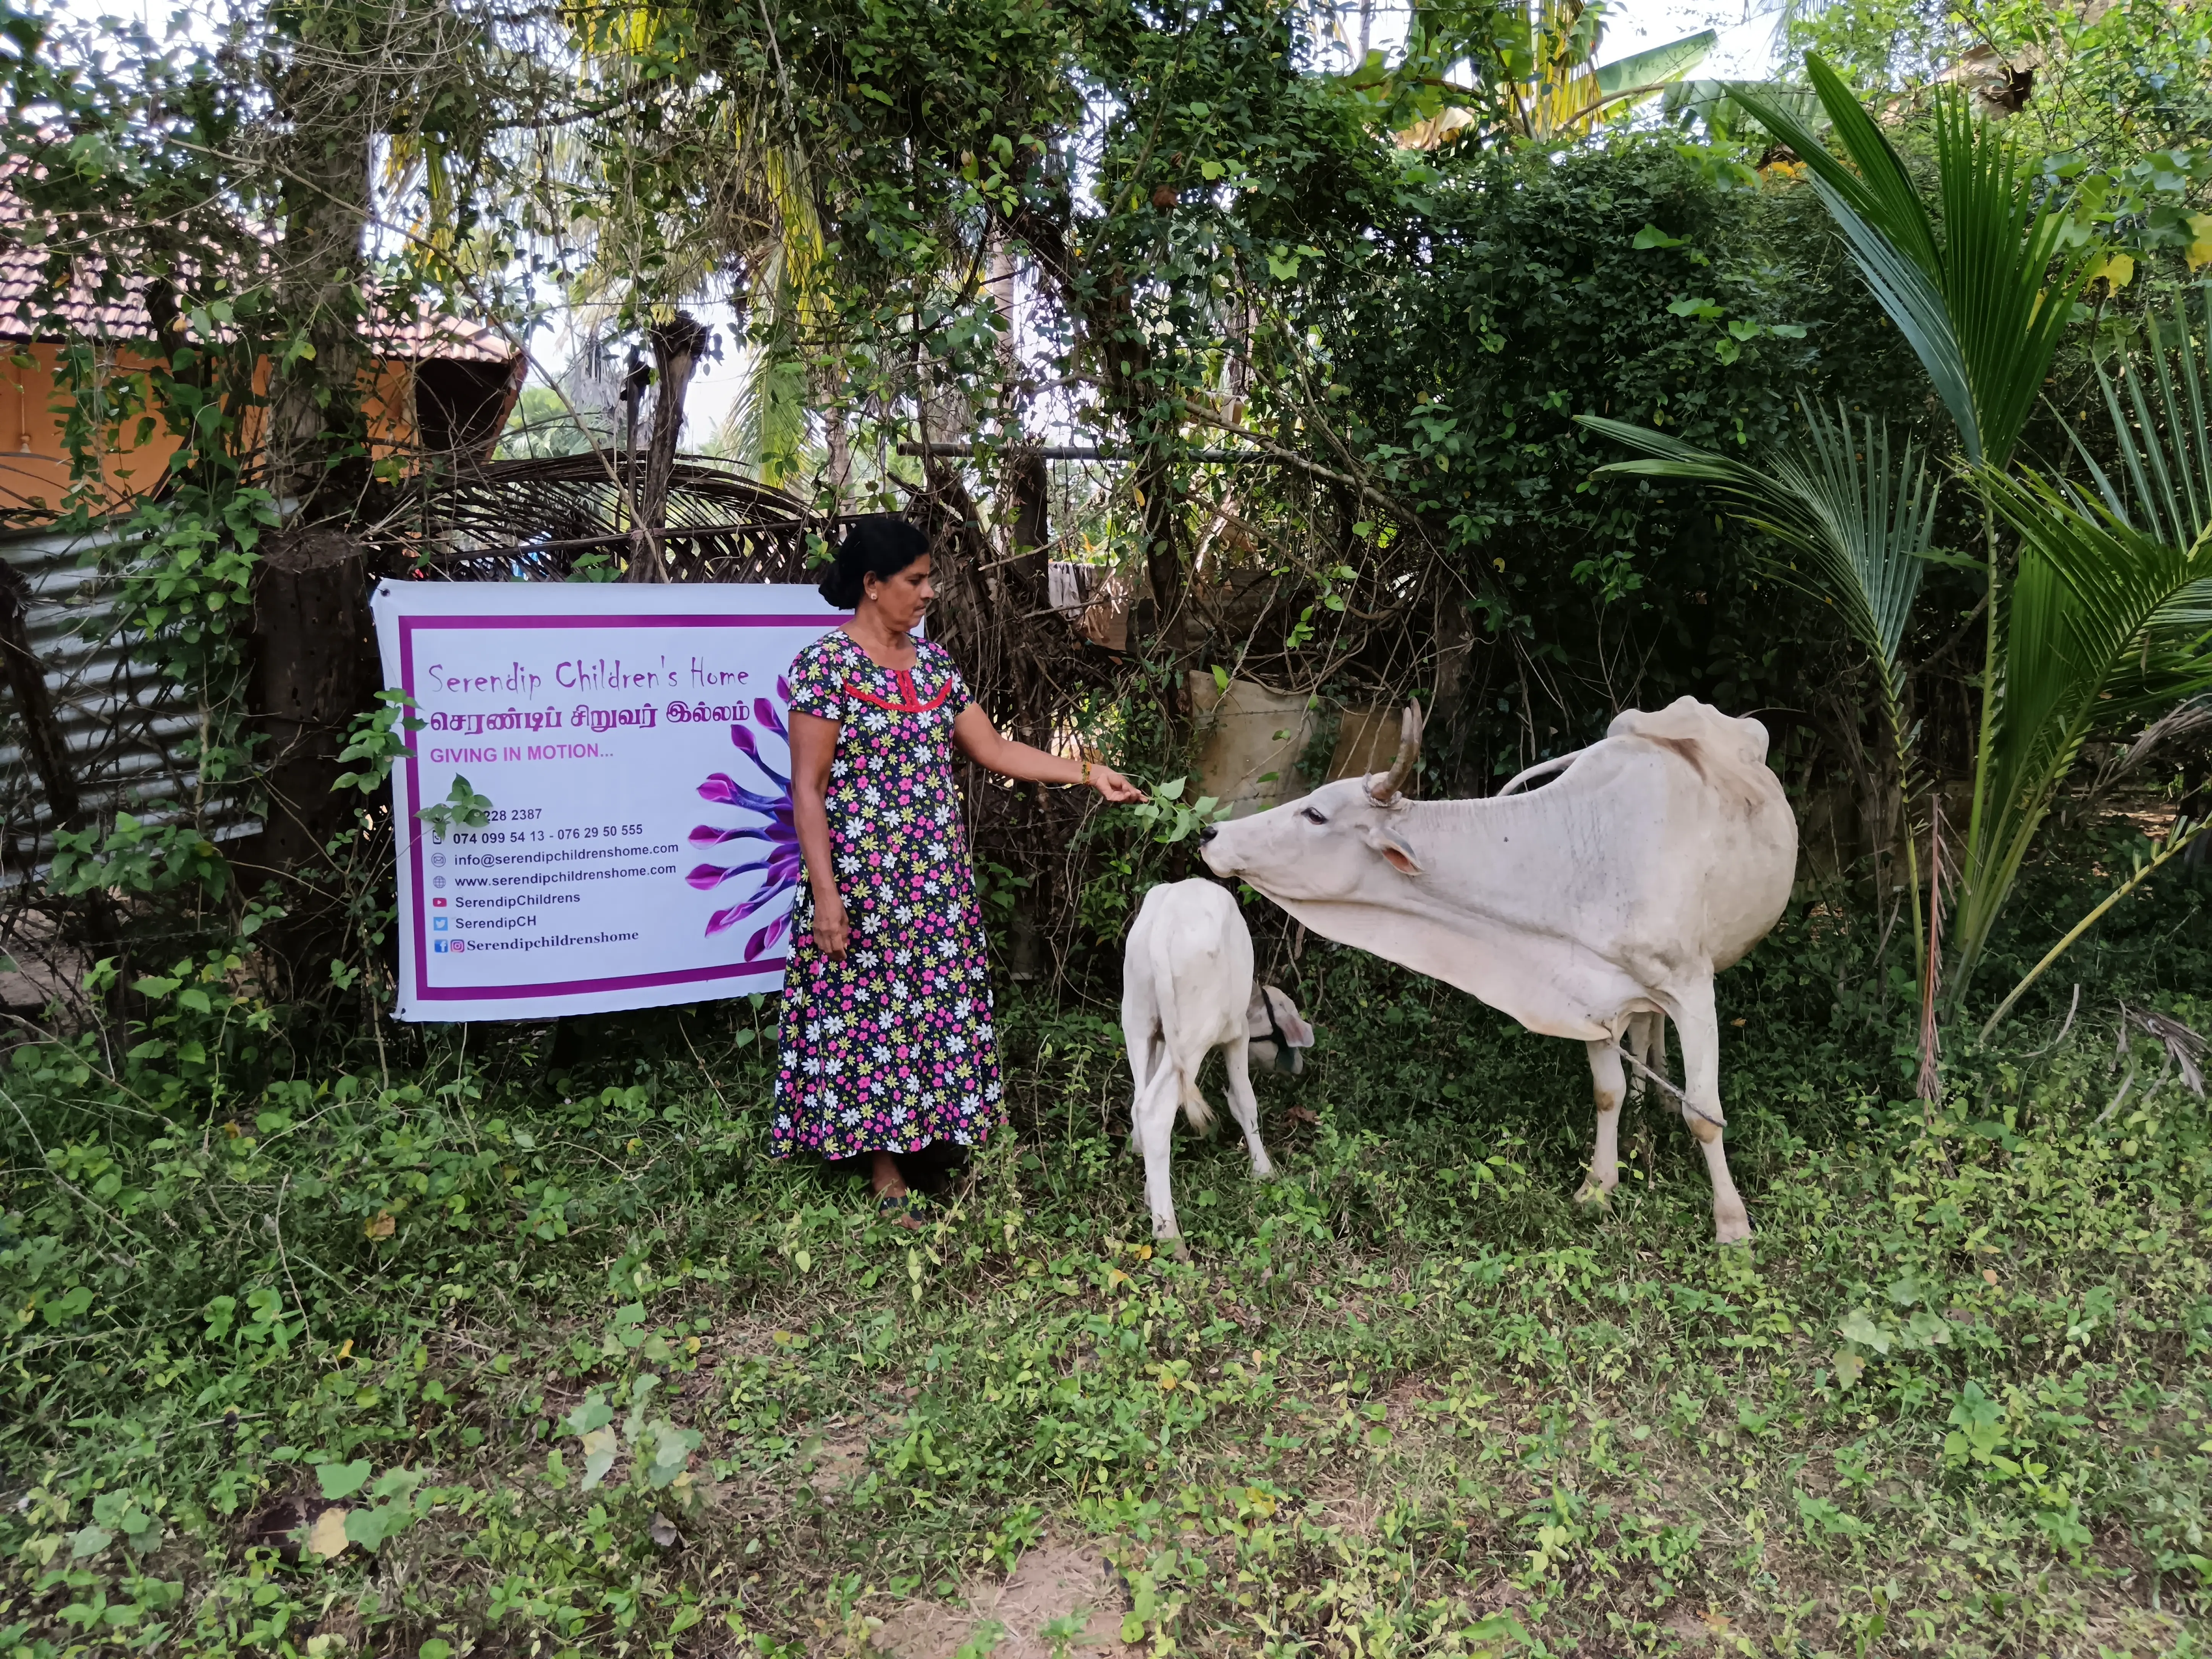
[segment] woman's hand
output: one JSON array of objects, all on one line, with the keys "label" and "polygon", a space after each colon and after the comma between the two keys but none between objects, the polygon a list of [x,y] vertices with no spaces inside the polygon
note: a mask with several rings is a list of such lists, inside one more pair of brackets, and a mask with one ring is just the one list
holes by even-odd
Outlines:
[{"label": "woman's hand", "polygon": [[828,959],[841,962],[849,945],[849,932],[847,914],[841,897],[833,891],[825,898],[817,896],[811,938],[818,949]]},{"label": "woman's hand", "polygon": [[1092,763],[1087,768],[1087,781],[1109,803],[1125,804],[1139,802],[1146,799],[1146,793],[1113,769]]},{"label": "woman's hand", "polygon": [[979,706],[970,702],[956,719],[952,732],[954,745],[971,760],[990,770],[1012,778],[1062,786],[1085,785],[1097,789],[1106,801],[1121,805],[1146,799],[1146,793],[1111,768],[1066,755],[1051,753],[1002,737]]}]

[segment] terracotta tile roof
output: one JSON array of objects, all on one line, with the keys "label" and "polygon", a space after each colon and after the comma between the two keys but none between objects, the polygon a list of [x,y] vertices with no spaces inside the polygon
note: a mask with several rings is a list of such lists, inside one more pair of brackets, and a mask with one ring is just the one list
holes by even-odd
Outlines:
[{"label": "terracotta tile roof", "polygon": [[[98,295],[105,262],[87,258],[64,302],[41,317],[38,297],[43,289],[46,250],[26,246],[15,233],[24,216],[23,207],[8,185],[9,167],[0,166],[0,341],[27,342],[77,336],[116,342],[151,341],[155,331],[143,299],[147,277],[135,273],[125,276],[120,296],[103,299]],[[490,325],[443,316],[401,320],[374,307],[363,329],[374,355],[387,359],[512,362],[520,349]]]}]

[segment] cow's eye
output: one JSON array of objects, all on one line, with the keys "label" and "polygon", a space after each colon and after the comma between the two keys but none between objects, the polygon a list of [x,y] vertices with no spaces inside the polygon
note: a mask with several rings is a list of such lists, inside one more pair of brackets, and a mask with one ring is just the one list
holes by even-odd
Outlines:
[{"label": "cow's eye", "polygon": [[1328,821],[1324,815],[1311,807],[1308,807],[1301,810],[1299,816],[1310,823],[1318,825],[1325,824]]}]

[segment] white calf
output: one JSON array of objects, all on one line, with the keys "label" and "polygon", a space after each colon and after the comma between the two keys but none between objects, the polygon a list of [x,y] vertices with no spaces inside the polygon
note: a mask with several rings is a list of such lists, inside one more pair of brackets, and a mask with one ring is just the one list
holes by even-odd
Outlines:
[{"label": "white calf", "polygon": [[1196,1130],[1209,1130],[1213,1115],[1197,1086],[1198,1070],[1209,1049],[1224,1049],[1230,1109],[1244,1133],[1255,1176],[1267,1179],[1273,1172],[1259,1132],[1256,1105],[1248,1073],[1249,1055],[1289,1072],[1302,1070],[1302,1050],[1311,1046],[1314,1036],[1287,995],[1271,987],[1255,987],[1251,936],[1231,892],[1214,882],[1195,879],[1154,887],[1146,895],[1127,942],[1122,1021],[1133,1080],[1133,1139],[1143,1155],[1155,1238],[1181,1249],[1170,1176],[1170,1135],[1178,1104]]}]

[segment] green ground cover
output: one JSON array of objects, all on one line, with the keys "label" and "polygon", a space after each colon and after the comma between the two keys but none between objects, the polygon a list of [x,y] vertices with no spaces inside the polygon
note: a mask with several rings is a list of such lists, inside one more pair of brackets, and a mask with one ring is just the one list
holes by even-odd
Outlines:
[{"label": "green ground cover", "polygon": [[9,1153],[0,1253],[7,1408],[0,1440],[0,1653],[537,1654],[1137,1653],[2191,1653],[2205,1640],[2212,1451],[2212,1155],[2204,1107],[2141,1035],[2115,1069],[2115,1010],[2124,995],[2212,1030],[2210,890],[2179,880],[2127,907],[2065,976],[2090,975],[2073,1029],[2053,1043],[2064,1000],[2021,1019],[1991,1054],[1956,1056],[1941,1112],[1904,1103],[1896,1022],[1867,1002],[1863,933],[1811,906],[1722,985],[1732,1159],[1759,1233],[1753,1252],[1715,1249],[1701,1160],[1678,1121],[1644,1103],[1623,1124],[1624,1186],[1607,1213],[1571,1204],[1591,1127],[1579,1047],[1526,1036],[1458,994],[1328,946],[1305,953],[1299,989],[1323,1039],[1307,1078],[1258,1079],[1278,1182],[1254,1184],[1232,1137],[1176,1146],[1188,1264],[1150,1252],[1117,1033],[1103,1006],[1025,995],[1005,1011],[1012,1129],[943,1185],[932,1227],[913,1238],[875,1221],[857,1184],[761,1156],[770,1004],[604,1022],[549,1058],[545,1032],[451,1032],[387,1083],[374,1056],[236,1096],[211,1083],[164,1117],[101,1081],[100,1055],[21,1048],[4,1077]]}]

